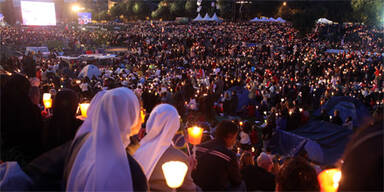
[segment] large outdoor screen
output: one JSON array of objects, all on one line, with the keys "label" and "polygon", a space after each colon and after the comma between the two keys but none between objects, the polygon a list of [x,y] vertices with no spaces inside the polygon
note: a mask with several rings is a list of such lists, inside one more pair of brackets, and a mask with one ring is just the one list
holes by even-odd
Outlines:
[{"label": "large outdoor screen", "polygon": [[52,2],[43,2],[25,1],[21,1],[21,7],[23,22],[24,25],[38,25],[43,26],[56,25],[56,23],[55,4]]}]

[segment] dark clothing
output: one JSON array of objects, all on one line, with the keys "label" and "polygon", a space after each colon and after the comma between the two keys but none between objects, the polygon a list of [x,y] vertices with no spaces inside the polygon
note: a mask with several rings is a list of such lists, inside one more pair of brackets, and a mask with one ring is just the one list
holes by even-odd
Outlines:
[{"label": "dark clothing", "polygon": [[341,118],[338,116],[334,116],[331,121],[332,123],[342,126],[343,123]]},{"label": "dark clothing", "polygon": [[30,176],[33,182],[32,190],[36,190],[40,191],[44,190],[55,191],[62,191],[65,187],[63,177],[64,168],[65,164],[66,156],[68,153],[71,146],[72,140],[66,143],[47,152],[38,157],[28,164],[24,170],[28,176]]},{"label": "dark clothing", "polygon": [[68,89],[64,89],[59,91],[54,100],[53,105],[53,115],[45,124],[44,128],[42,132],[42,137],[43,147],[44,151],[48,151],[67,142],[68,141],[73,139],[77,130],[83,122],[76,118],[76,111],[78,107],[79,103],[79,99],[77,95],[74,91]]},{"label": "dark clothing", "polygon": [[253,166],[249,165],[249,166],[244,167],[241,169],[241,173],[244,181],[245,181],[247,189],[247,191],[274,191],[275,189],[275,179],[274,175],[273,175],[262,168],[261,168],[257,166]]},{"label": "dark clothing", "polygon": [[236,158],[236,154],[226,148],[223,141],[213,140],[198,146],[197,149],[197,165],[196,169],[192,171],[192,177],[194,180],[195,184],[199,186],[203,191],[222,191],[239,186],[241,183],[241,178],[239,166]]},{"label": "dark clothing", "polygon": [[4,86],[1,90],[1,159],[4,161],[17,161],[21,167],[22,167],[31,161],[42,153],[41,148],[41,129],[43,125],[40,109],[34,104],[32,102],[29,96],[29,93],[31,86],[27,78],[17,74],[14,74],[9,78]]}]

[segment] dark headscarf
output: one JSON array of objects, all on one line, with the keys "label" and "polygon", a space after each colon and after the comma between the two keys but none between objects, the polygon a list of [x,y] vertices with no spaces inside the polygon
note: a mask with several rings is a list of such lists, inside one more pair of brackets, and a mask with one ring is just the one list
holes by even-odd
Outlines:
[{"label": "dark headscarf", "polygon": [[31,102],[29,95],[29,91],[31,86],[28,80],[23,76],[19,74],[13,74],[2,88],[1,93],[1,157],[3,161],[17,161],[22,165],[28,162],[39,155],[41,152],[41,139],[40,135],[42,124],[42,119],[40,113],[40,109]]},{"label": "dark headscarf", "polygon": [[65,143],[73,138],[78,128],[83,121],[76,119],[76,111],[79,104],[79,98],[76,92],[72,90],[68,89],[63,90],[58,92],[53,103],[53,116],[49,119],[44,127],[43,134],[43,140],[44,148],[46,151],[56,147]]}]

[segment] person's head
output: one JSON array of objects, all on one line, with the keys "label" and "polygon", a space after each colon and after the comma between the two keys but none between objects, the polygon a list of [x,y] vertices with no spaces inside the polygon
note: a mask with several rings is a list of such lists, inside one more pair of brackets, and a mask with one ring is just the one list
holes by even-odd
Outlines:
[{"label": "person's head", "polygon": [[339,191],[383,191],[384,187],[383,182],[383,133],[383,128],[382,126],[384,122],[382,120],[376,122],[373,126],[366,125],[359,128],[352,137],[347,145],[342,158],[343,162],[342,167],[341,165],[342,177],[340,183]]},{"label": "person's head", "polygon": [[338,110],[334,110],[334,116],[336,117],[340,115],[340,111]]},{"label": "person's head", "polygon": [[257,158],[257,165],[261,168],[265,169],[266,171],[271,172],[273,165],[272,159],[265,153],[263,152],[261,152],[259,156]]},{"label": "person's head", "polygon": [[55,97],[52,108],[53,110],[53,115],[56,116],[62,116],[68,114],[69,114],[70,117],[75,117],[77,108],[79,104],[79,98],[77,94],[77,93],[70,89],[64,89],[60,91],[59,91]]},{"label": "person's head", "polygon": [[89,118],[92,120],[92,125],[95,129],[99,129],[101,126],[105,126],[111,129],[119,129],[120,135],[124,146],[127,147],[129,143],[129,137],[138,133],[141,127],[140,108],[140,104],[138,99],[134,92],[127,88],[121,87],[106,91],[100,100],[96,105],[93,112],[91,113]]},{"label": "person's head", "polygon": [[253,159],[252,153],[247,151],[243,152],[243,153],[240,158],[240,166],[241,168],[251,165],[253,166],[255,163]]},{"label": "person's head", "polygon": [[299,157],[285,161],[278,174],[276,178],[276,191],[319,191],[320,187],[317,179],[317,175],[315,170],[308,162],[301,158]]},{"label": "person's head", "polygon": [[225,120],[221,122],[216,129],[216,135],[215,133],[216,139],[224,141],[227,148],[233,148],[234,144],[235,145],[239,129],[236,123],[235,123],[231,121]]}]

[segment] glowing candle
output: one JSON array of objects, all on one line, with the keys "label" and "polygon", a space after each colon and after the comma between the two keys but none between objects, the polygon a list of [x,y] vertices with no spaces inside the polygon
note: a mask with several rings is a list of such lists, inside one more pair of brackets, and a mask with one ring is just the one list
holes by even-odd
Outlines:
[{"label": "glowing candle", "polygon": [[46,99],[48,100],[44,100],[43,102],[46,109],[48,109],[52,107],[52,99]]},{"label": "glowing candle", "polygon": [[301,108],[299,108],[299,111],[302,112],[304,110]]},{"label": "glowing candle", "polygon": [[323,171],[318,175],[318,179],[321,189],[322,192],[336,192],[338,189],[340,180],[341,180],[342,175],[340,170],[335,168],[333,169],[328,169]]},{"label": "glowing candle", "polygon": [[52,103],[51,94],[49,93],[44,93],[43,96],[43,103],[45,108],[48,109],[52,107]]},{"label": "glowing candle", "polygon": [[167,184],[170,188],[175,189],[179,187],[183,184],[184,179],[188,169],[188,167],[184,162],[178,161],[171,161],[164,163],[162,166],[162,170],[165,177],[166,181]]},{"label": "glowing candle", "polygon": [[202,128],[195,126],[193,127],[188,128],[188,138],[190,143],[194,145],[200,144],[202,138],[203,130]]},{"label": "glowing candle", "polygon": [[251,149],[252,152],[255,152],[255,148],[253,146]]},{"label": "glowing candle", "polygon": [[43,96],[43,101],[51,99],[51,94],[49,93],[44,93]]},{"label": "glowing candle", "polygon": [[243,126],[243,122],[241,120],[239,123],[240,126]]},{"label": "glowing candle", "polygon": [[90,104],[88,103],[82,103],[81,105],[80,103],[80,108],[82,117],[86,118],[87,116],[87,110]]}]

